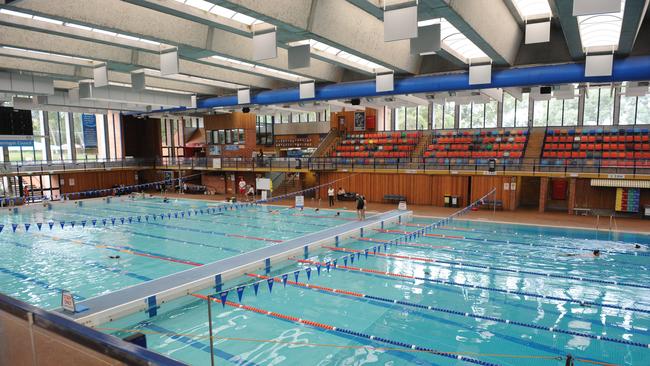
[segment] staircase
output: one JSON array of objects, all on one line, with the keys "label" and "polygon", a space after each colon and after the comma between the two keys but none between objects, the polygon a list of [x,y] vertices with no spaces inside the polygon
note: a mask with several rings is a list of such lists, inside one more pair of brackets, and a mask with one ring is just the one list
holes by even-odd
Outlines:
[{"label": "staircase", "polygon": [[337,130],[332,129],[325,138],[321,142],[317,148],[314,152],[312,156],[318,158],[331,156],[332,149],[338,144],[339,140],[339,134]]},{"label": "staircase", "polygon": [[525,153],[523,158],[527,160],[525,161],[539,160],[541,156],[544,141],[545,133],[545,128],[535,128],[530,130],[529,138],[528,139]]},{"label": "staircase", "polygon": [[283,181],[277,187],[273,186],[273,193],[275,196],[295,192],[302,190],[302,182],[300,178],[300,173],[282,173],[286,175],[285,176]]},{"label": "staircase", "polygon": [[422,158],[429,144],[431,144],[433,133],[432,131],[427,131],[423,132],[419,139],[418,145],[416,147],[411,156],[413,158]]}]

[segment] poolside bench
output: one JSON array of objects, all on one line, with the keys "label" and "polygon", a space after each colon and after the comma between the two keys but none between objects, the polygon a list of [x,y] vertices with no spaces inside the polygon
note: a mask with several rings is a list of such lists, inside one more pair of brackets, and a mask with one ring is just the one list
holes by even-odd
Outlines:
[{"label": "poolside bench", "polygon": [[483,200],[483,205],[480,206],[482,207],[490,209],[492,209],[496,204],[496,209],[502,210],[503,208],[503,201],[501,200],[495,200],[497,201],[491,200]]},{"label": "poolside bench", "polygon": [[387,202],[394,203],[398,203],[401,201],[406,201],[406,197],[401,195],[387,194],[388,195],[384,195],[383,200]]}]

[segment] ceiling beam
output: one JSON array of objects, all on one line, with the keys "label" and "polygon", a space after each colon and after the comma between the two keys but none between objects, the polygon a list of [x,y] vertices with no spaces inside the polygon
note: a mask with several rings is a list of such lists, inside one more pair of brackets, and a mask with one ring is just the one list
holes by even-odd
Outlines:
[{"label": "ceiling beam", "polygon": [[356,6],[344,0],[305,0],[301,1],[289,0],[261,1],[253,0],[211,0],[212,3],[246,14],[278,27],[278,40],[285,43],[307,39],[315,39],[354,55],[371,61],[397,72],[415,74],[419,71],[420,55],[411,55],[409,41],[405,40],[392,42],[384,42],[384,29],[383,22]]},{"label": "ceiling beam", "polygon": [[[77,0],[60,0],[56,2],[45,2],[37,0],[23,0],[15,10],[75,23],[177,46],[181,57],[189,59],[198,59],[214,55],[218,55],[249,62],[254,51],[251,38],[175,16],[137,5],[115,0],[84,0],[84,6],[80,6]],[[342,70],[333,65],[317,60],[312,60],[311,67],[290,71],[307,78],[324,81],[340,81]],[[257,62],[262,65],[284,71],[289,63],[286,49],[278,49],[278,58]]]},{"label": "ceiling beam", "polygon": [[[50,34],[36,30],[16,28],[0,25],[0,45],[33,50],[89,59],[101,62],[107,62],[111,69],[127,72],[141,68],[160,69],[160,58],[158,54],[112,45],[96,43],[91,41]],[[179,63],[180,74],[189,75],[231,83],[243,84],[259,88],[271,89],[287,85],[268,78],[193,61],[181,59]]]},{"label": "ceiling beam", "polygon": [[519,48],[523,39],[523,33],[517,21],[503,1],[447,0],[421,0],[419,4],[419,18],[427,19],[439,17],[443,17],[453,25],[488,56],[494,64],[503,66],[514,65]]},{"label": "ceiling beam", "polygon": [[573,1],[552,0],[548,0],[553,13],[559,20],[566,42],[570,55],[574,60],[581,59],[584,55],[583,49],[581,41],[577,19],[577,17],[573,16]]},{"label": "ceiling beam", "polygon": [[623,18],[622,25],[617,54],[626,56],[629,55],[633,47],[649,5],[650,4],[650,0],[626,0]]}]

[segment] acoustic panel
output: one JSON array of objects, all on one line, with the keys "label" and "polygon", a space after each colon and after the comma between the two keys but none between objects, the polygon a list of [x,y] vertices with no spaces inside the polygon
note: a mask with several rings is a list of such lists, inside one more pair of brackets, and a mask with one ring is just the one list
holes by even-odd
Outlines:
[{"label": "acoustic panel", "polygon": [[253,37],[253,55],[252,60],[257,61],[276,58],[277,56],[277,52],[276,31],[260,34],[255,34]]},{"label": "acoustic panel", "polygon": [[388,10],[384,11],[384,41],[387,42],[415,38],[418,36],[417,16],[417,6],[408,7],[392,10]]},{"label": "acoustic panel", "polygon": [[605,55],[587,55],[585,65],[585,77],[612,76],[613,60],[613,54],[607,54]]},{"label": "acoustic panel", "polygon": [[386,73],[384,74],[377,74],[376,77],[376,92],[382,92],[393,91],[394,89],[394,74],[392,73]]},{"label": "acoustic panel", "polygon": [[441,46],[441,24],[433,24],[427,26],[419,27],[417,38],[410,38],[410,54],[431,54],[440,50]]},{"label": "acoustic panel", "polygon": [[527,23],[525,30],[525,44],[545,43],[550,41],[550,28],[551,22],[547,20],[546,22],[532,23]]},{"label": "acoustic panel", "polygon": [[304,45],[294,46],[288,48],[288,69],[295,69],[309,67],[311,58],[310,55],[310,47],[309,43]]},{"label": "acoustic panel", "polygon": [[314,98],[315,96],[315,83],[313,82],[309,82],[305,83],[301,83],[299,86],[299,91],[300,99],[307,99]]},{"label": "acoustic panel", "polygon": [[249,104],[250,102],[250,89],[239,89],[237,92],[237,103],[240,104]]},{"label": "acoustic panel", "polygon": [[470,66],[469,71],[469,85],[483,84],[487,84],[491,82],[491,69],[492,67],[490,63],[486,65],[482,65]]},{"label": "acoustic panel", "polygon": [[131,80],[132,88],[135,90],[140,91],[145,90],[146,86],[146,80],[145,73],[143,72],[134,72],[132,73],[131,74]]},{"label": "acoustic panel", "polygon": [[160,71],[162,76],[170,75],[179,74],[179,67],[178,50],[174,50],[166,52],[160,54]]},{"label": "acoustic panel", "polygon": [[93,78],[94,86],[97,87],[103,87],[108,85],[108,73],[107,66],[106,64],[93,68]]}]

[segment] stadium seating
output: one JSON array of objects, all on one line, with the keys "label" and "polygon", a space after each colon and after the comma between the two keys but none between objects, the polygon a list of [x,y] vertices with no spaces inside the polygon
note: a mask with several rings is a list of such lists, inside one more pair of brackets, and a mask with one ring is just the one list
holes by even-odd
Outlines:
[{"label": "stadium seating", "polygon": [[528,138],[528,130],[501,130],[451,131],[437,132],[424,153],[424,157],[429,158],[428,163],[457,165],[466,164],[485,164],[491,159],[496,159],[498,163],[517,164],[523,158]]},{"label": "stadium seating", "polygon": [[609,129],[597,128],[584,128],[580,129],[547,129],[542,152],[542,166],[624,167],[639,167],[646,168],[650,167],[650,131],[646,128],[613,128]]},{"label": "stadium seating", "polygon": [[333,157],[342,158],[340,163],[369,164],[377,163],[384,164],[392,164],[397,162],[401,158],[409,158],[415,150],[421,136],[420,132],[373,132],[371,133],[354,133],[348,134],[339,143],[335,148],[332,154]]}]

